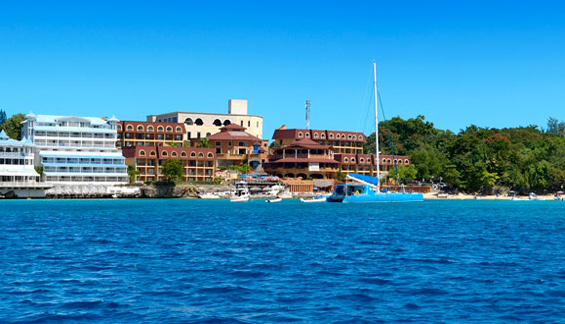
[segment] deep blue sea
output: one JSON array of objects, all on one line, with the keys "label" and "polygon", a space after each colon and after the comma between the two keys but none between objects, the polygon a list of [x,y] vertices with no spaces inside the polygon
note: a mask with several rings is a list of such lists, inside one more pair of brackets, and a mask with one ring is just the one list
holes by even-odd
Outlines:
[{"label": "deep blue sea", "polygon": [[173,199],[167,200],[30,200],[0,201],[0,323],[411,323],[561,323],[565,322],[565,202],[541,201],[429,201],[422,203],[349,205],[345,204],[302,204],[294,200],[271,204],[258,200],[247,203]]}]

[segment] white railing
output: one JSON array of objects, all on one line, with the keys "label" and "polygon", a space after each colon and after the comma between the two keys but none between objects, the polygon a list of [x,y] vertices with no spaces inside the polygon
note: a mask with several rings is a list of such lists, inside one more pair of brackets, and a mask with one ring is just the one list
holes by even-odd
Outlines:
[{"label": "white railing", "polygon": [[52,184],[47,182],[27,181],[20,181],[22,182],[14,181],[10,181],[8,182],[0,182],[0,187],[5,188],[46,188],[54,186]]}]

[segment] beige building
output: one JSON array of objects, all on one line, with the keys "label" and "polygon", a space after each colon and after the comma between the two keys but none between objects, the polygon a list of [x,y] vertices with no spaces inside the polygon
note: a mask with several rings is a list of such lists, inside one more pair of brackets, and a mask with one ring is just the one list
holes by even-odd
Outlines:
[{"label": "beige building", "polygon": [[228,114],[203,113],[189,112],[174,112],[157,115],[151,115],[147,116],[147,122],[184,123],[186,131],[186,138],[193,139],[204,138],[219,132],[221,127],[233,124],[247,128],[246,132],[261,139],[262,137],[263,121],[263,117],[254,115],[248,115],[247,110],[247,100],[237,100],[233,99],[228,101]]}]

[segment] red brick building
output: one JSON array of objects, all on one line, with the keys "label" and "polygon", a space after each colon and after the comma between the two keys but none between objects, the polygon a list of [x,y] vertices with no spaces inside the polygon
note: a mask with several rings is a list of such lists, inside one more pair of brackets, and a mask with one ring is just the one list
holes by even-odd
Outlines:
[{"label": "red brick building", "polygon": [[213,148],[195,148],[160,146],[134,146],[130,147],[123,147],[122,152],[123,156],[126,157],[126,164],[140,171],[140,174],[136,180],[143,181],[164,181],[160,166],[168,159],[177,159],[181,161],[183,165],[183,177],[181,181],[213,181],[216,162],[216,155]]}]

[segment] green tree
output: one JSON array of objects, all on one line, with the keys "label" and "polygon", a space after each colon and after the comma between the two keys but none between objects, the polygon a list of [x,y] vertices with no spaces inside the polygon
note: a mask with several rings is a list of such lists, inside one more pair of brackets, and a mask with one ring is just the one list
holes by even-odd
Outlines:
[{"label": "green tree", "polygon": [[336,179],[341,182],[344,182],[347,178],[347,177],[346,173],[344,173],[340,170],[338,170],[336,174]]},{"label": "green tree", "polygon": [[209,148],[213,147],[209,144],[209,142],[207,138],[200,138],[198,141],[197,146],[195,147],[200,148]]},{"label": "green tree", "polygon": [[22,122],[26,120],[25,115],[20,113],[14,115],[4,122],[1,127],[6,133],[8,136],[14,139],[20,140],[22,136],[21,131],[23,126]]},{"label": "green tree", "polygon": [[4,110],[0,110],[0,131],[2,128],[2,124],[4,124],[6,122],[7,118],[6,112]]},{"label": "green tree", "polygon": [[141,174],[141,172],[133,167],[134,166],[128,166],[127,171],[129,178],[130,183],[134,183],[137,177],[137,176]]},{"label": "green tree", "polygon": [[162,173],[165,180],[165,181],[169,182],[173,182],[177,180],[183,176],[183,172],[184,168],[182,164],[181,160],[170,158],[163,162],[163,163],[161,167]]},{"label": "green tree", "polygon": [[412,164],[408,166],[404,165],[399,165],[398,168],[398,173],[400,180],[402,183],[406,183],[408,181],[416,180],[417,174],[418,172],[416,168],[413,164]]}]

